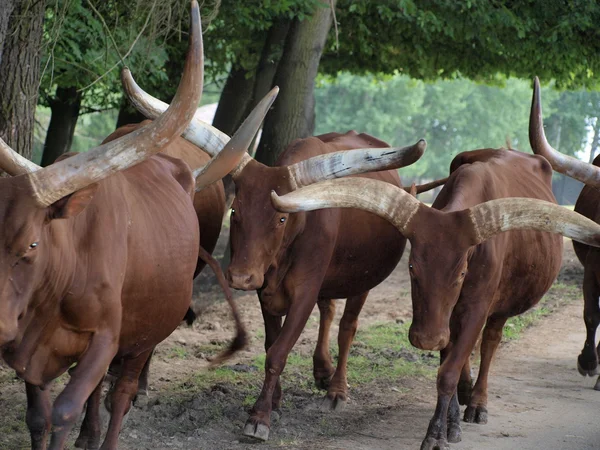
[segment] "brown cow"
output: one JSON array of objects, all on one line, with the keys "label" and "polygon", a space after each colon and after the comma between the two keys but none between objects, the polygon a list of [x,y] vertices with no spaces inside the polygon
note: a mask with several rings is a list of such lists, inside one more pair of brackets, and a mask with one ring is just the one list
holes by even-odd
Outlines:
[{"label": "brown cow", "polygon": [[[551,168],[544,158],[524,154],[516,151],[484,149],[460,154],[452,161],[450,177],[431,208],[394,186],[376,180],[360,178],[322,182],[279,197],[273,192],[273,203],[282,212],[310,211],[322,208],[363,208],[389,220],[412,243],[409,263],[413,308],[413,320],[409,333],[411,344],[421,349],[441,351],[441,363],[437,379],[437,406],[421,450],[448,449],[448,441],[457,442],[461,439],[459,399],[456,394],[460,378],[463,390],[458,395],[467,403],[464,421],[482,423],[487,421],[487,378],[492,357],[501,339],[503,325],[509,317],[522,313],[537,303],[555,279],[561,264],[562,237],[541,231],[557,232],[593,245],[600,245],[600,226],[580,215],[555,205],[551,189]],[[482,329],[481,364],[476,384],[471,392],[469,358]]]},{"label": "brown cow", "polygon": [[[189,167],[180,160],[163,155],[152,156],[178,136],[192,117],[202,92],[202,47],[198,4],[193,1],[190,46],[182,80],[171,108],[154,122],[112,142],[38,170],[32,164],[19,164],[18,156],[0,141],[4,153],[0,165],[14,177],[1,179],[0,214],[3,229],[0,255],[2,300],[0,304],[0,351],[3,358],[26,382],[28,405],[26,421],[30,429],[33,449],[45,448],[48,431],[53,428],[50,449],[61,449],[86,400],[97,405],[101,383],[109,363],[115,358],[124,358],[123,369],[112,398],[113,412],[103,449],[116,449],[122,416],[126,412],[137,389],[137,379],[151,349],[178,325],[190,302],[193,277],[198,255],[198,225],[191,199],[194,183]],[[47,386],[75,362],[70,381],[51,407]],[[246,133],[240,141],[248,143],[254,133]],[[207,170],[203,177],[213,179],[215,172]]]},{"label": "brown cow", "polygon": [[[600,169],[594,166],[600,166],[600,156],[595,158],[592,165],[560,153],[551,147],[546,138],[543,127],[539,81],[537,76],[534,81],[534,90],[530,120],[530,141],[534,153],[544,156],[556,171],[586,183],[575,204],[575,211],[600,224]],[[593,376],[598,374],[598,356],[600,352],[600,345],[596,348],[596,331],[600,321],[600,250],[573,240],[573,246],[576,254],[584,269],[583,289],[584,301],[584,320],[587,333],[585,343],[577,362],[577,368],[581,375]],[[600,376],[595,383],[594,390],[600,390]]]},{"label": "brown cow", "polygon": [[[389,275],[401,257],[405,244],[385,221],[361,212],[325,212],[287,217],[276,213],[270,204],[269,195],[272,189],[291,191],[296,188],[319,180],[368,171],[368,167],[356,172],[356,153],[340,151],[365,147],[387,147],[386,143],[367,135],[350,132],[343,135],[336,133],[299,140],[292,144],[279,159],[277,168],[264,166],[246,155],[231,174],[236,186],[236,196],[233,204],[231,228],[232,261],[227,274],[232,287],[248,290],[258,289],[266,330],[265,345],[267,352],[265,385],[244,429],[246,435],[264,440],[268,439],[271,409],[279,407],[281,400],[279,377],[289,353],[301,332],[316,302],[321,312],[319,339],[313,358],[315,379],[319,387],[329,386],[323,406],[334,408],[343,406],[347,397],[346,365],[349,349],[357,327],[357,318],[369,291]],[[224,139],[198,120],[194,120],[183,136],[210,154],[217,153]],[[148,95],[130,78],[123,82],[132,103],[148,117],[154,117],[168,106]],[[405,150],[407,154],[394,163],[389,157],[394,153],[388,148],[367,154],[361,159],[374,167],[382,167],[381,161],[390,166],[407,165],[415,161],[425,148],[425,141]],[[333,368],[328,346],[329,330],[335,309],[331,299],[348,297],[338,336],[340,355],[337,369]],[[395,170],[366,175],[400,186],[400,181]],[[358,257],[368,248],[372,249],[371,258]],[[360,238],[354,231],[356,224],[361,224]],[[443,181],[426,185],[432,189]],[[284,314],[287,318],[282,327],[281,318]],[[368,277],[360,277],[368,272]]]}]

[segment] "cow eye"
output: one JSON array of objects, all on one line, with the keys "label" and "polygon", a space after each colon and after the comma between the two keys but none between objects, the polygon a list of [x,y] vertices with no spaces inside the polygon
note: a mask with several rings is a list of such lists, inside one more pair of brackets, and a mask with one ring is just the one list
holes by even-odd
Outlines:
[{"label": "cow eye", "polygon": [[413,269],[413,265],[411,264],[409,264],[409,269],[412,270]]},{"label": "cow eye", "polygon": [[36,248],[38,246],[38,242],[34,242],[30,244],[29,248],[32,249]]},{"label": "cow eye", "polygon": [[286,218],[285,217],[281,217],[280,219],[280,223],[284,223],[286,220]]},{"label": "cow eye", "polygon": [[235,213],[235,209],[232,209],[231,211],[231,215],[234,215]]}]

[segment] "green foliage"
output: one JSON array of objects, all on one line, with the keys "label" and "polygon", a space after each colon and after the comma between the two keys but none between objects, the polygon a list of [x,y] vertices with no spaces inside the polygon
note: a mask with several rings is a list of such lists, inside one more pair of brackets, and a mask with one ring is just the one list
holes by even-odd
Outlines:
[{"label": "green foliage", "polygon": [[497,1],[481,0],[458,1],[452,0],[408,0],[368,1],[338,0],[336,12],[339,25],[339,49],[334,44],[334,36],[330,36],[329,52],[324,56],[322,69],[330,73],[346,70],[356,73],[376,72],[391,73],[398,71],[419,79],[455,78],[458,74],[472,79],[493,82],[497,73],[529,79],[538,74],[543,80],[555,79],[559,88],[585,86],[597,86],[600,78],[600,54],[599,41],[600,3],[583,0],[565,1],[559,0]]},{"label": "green foliage", "polygon": [[[368,133],[396,146],[408,145],[424,137],[428,142],[428,150],[418,163],[400,170],[411,177],[440,178],[447,175],[451,159],[461,152],[474,149],[504,147],[509,137],[512,147],[529,152],[528,125],[532,90],[529,82],[514,79],[504,80],[496,79],[496,84],[504,83],[504,87],[481,85],[464,79],[446,80],[430,83],[413,80],[403,75],[379,77],[371,75],[361,77],[342,72],[336,78],[321,77],[315,90],[317,118],[316,134],[333,131],[344,132],[350,129]],[[600,102],[598,94],[581,91],[559,93],[549,88],[543,88],[543,95],[548,138],[564,152],[572,155],[583,150],[588,140],[588,127],[591,119],[600,115]]]}]

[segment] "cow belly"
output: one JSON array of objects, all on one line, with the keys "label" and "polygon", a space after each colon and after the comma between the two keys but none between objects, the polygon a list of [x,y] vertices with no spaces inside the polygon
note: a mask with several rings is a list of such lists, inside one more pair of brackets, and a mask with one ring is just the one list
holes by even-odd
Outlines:
[{"label": "cow belly", "polygon": [[340,228],[333,256],[320,291],[320,296],[324,298],[345,298],[363,293],[375,287],[388,277],[400,260],[406,244],[406,239],[388,222],[372,214],[355,210],[345,210],[340,222]]}]

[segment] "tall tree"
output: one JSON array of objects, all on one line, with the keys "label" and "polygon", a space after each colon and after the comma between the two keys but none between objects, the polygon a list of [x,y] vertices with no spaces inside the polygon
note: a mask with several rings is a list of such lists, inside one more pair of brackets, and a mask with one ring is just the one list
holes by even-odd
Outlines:
[{"label": "tall tree", "polygon": [[263,136],[256,155],[257,160],[272,166],[277,157],[293,139],[306,137],[312,135],[315,126],[314,97],[315,80],[328,33],[332,23],[332,12],[335,7],[335,0],[331,0],[331,7],[318,7],[309,19],[301,20],[297,17],[291,25],[286,40],[284,51],[278,64],[274,83],[279,86],[281,91],[274,104],[272,113],[267,116],[263,129]]},{"label": "tall tree", "polygon": [[44,7],[44,0],[23,0],[16,5],[9,19],[6,36],[2,52],[2,64],[0,64],[0,136],[13,148],[26,157],[31,158],[33,142],[33,132],[35,109],[37,102],[40,73],[40,47],[43,29]]},{"label": "tall tree", "polygon": [[2,57],[3,49],[7,33],[8,32],[9,20],[15,7],[19,0],[0,0],[0,65],[2,61]]}]

